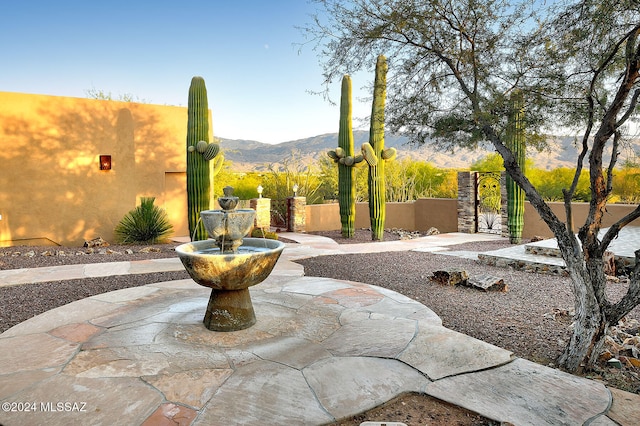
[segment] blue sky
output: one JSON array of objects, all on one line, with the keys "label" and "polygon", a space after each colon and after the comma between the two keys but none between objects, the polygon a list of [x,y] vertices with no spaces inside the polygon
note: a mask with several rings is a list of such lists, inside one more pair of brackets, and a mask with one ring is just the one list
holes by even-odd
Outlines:
[{"label": "blue sky", "polygon": [[[186,106],[190,81],[194,75],[205,77],[215,136],[234,139],[250,139],[268,143],[276,143],[338,131],[339,107],[307,92],[322,90],[322,73],[316,54],[310,46],[297,46],[305,40],[297,27],[309,23],[316,6],[304,0],[212,0],[100,1],[0,0],[0,58],[0,91],[76,97],[87,97],[87,91],[93,89],[112,94],[114,98],[128,94],[147,103]],[[354,75],[354,124],[369,113],[369,102],[358,102],[358,88],[369,84],[363,79],[374,77],[363,72],[358,81]],[[340,82],[335,81],[332,97],[338,103]]]}]

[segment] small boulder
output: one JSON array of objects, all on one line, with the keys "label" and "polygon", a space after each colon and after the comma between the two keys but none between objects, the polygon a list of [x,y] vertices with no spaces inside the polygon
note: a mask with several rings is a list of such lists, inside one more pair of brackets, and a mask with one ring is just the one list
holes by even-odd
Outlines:
[{"label": "small boulder", "polygon": [[161,250],[155,247],[145,247],[139,250],[140,253],[145,253],[160,252]]},{"label": "small boulder", "polygon": [[100,237],[98,237],[91,240],[85,241],[84,243],[84,247],[90,248],[99,247],[106,247],[110,244]]},{"label": "small boulder", "polygon": [[486,274],[482,274],[473,277],[468,280],[468,285],[483,291],[495,291],[506,292],[508,291],[508,287],[501,278]]},{"label": "small boulder", "polygon": [[433,227],[431,227],[426,231],[425,235],[429,236],[432,235],[436,235],[440,234],[440,232],[437,228]]},{"label": "small boulder", "polygon": [[452,286],[459,285],[466,285],[469,276],[466,270],[453,268],[451,269],[438,271],[434,271],[432,277],[431,275],[430,280],[438,283],[444,285],[448,285]]}]

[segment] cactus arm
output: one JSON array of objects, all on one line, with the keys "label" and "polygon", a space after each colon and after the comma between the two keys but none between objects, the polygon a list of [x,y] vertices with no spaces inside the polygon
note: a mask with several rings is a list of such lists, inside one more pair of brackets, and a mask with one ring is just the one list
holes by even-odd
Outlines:
[{"label": "cactus arm", "polygon": [[376,154],[374,149],[370,143],[366,142],[366,143],[362,144],[361,153],[362,151],[362,156],[369,166],[374,167],[376,166],[378,162],[378,158]]},{"label": "cactus arm", "polygon": [[213,159],[212,166],[212,172],[214,176],[219,175],[217,174],[221,171],[224,161],[224,154],[220,153],[216,155]]},{"label": "cactus arm", "polygon": [[[524,100],[521,92],[515,92],[512,96],[512,111],[509,116],[506,138],[506,146],[511,150],[515,157],[518,165],[524,173],[525,171],[525,161],[526,147],[524,127]],[[508,227],[511,244],[520,244],[522,240],[522,234],[524,226],[524,208],[525,196],[524,192],[509,175],[506,176],[507,196],[507,201]]]},{"label": "cactus arm", "polygon": [[391,147],[391,148],[384,149],[382,152],[381,158],[386,161],[390,161],[395,159],[397,155],[397,151],[396,148]]}]

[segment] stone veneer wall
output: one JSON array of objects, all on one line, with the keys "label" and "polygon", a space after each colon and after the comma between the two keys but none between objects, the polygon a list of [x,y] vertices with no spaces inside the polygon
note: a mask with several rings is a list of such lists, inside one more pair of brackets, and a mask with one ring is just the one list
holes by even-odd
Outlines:
[{"label": "stone veneer wall", "polygon": [[509,238],[508,219],[507,200],[506,177],[506,172],[502,171],[500,175],[500,179],[499,184],[500,184],[501,204],[500,212],[501,216],[501,236]]},{"label": "stone veneer wall", "polygon": [[287,200],[287,230],[290,232],[305,232],[306,218],[306,197],[289,197]]},{"label": "stone veneer wall", "polygon": [[269,229],[271,225],[271,198],[260,198],[255,198],[250,200],[249,208],[256,210],[256,215],[254,221],[254,228]]},{"label": "stone veneer wall", "polygon": [[458,232],[469,233],[473,233],[477,232],[476,200],[477,198],[477,172],[458,172],[458,197],[457,208]]}]

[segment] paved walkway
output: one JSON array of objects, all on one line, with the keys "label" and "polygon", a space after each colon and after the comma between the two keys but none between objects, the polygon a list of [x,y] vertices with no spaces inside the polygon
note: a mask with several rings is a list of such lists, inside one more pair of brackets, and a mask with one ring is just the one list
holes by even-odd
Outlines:
[{"label": "paved walkway", "polygon": [[[564,260],[560,256],[557,242],[554,238],[537,242],[513,246],[480,254],[478,257],[481,262],[485,264],[534,272],[547,273],[566,275],[566,268]],[[631,266],[635,264],[635,251],[640,249],[640,226],[625,226],[619,233],[617,238],[613,240],[607,250],[613,253],[619,265]],[[601,229],[600,236],[604,234],[608,228]]]},{"label": "paved walkway", "polygon": [[[574,376],[521,359],[507,351],[442,327],[440,319],[427,307],[397,293],[368,284],[305,276],[302,267],[291,260],[315,255],[411,249],[444,252],[449,245],[472,240],[499,238],[491,235],[447,234],[400,242],[339,245],[329,239],[301,234],[282,234],[300,243],[288,245],[269,279],[251,289],[258,324],[246,330],[228,333],[208,332],[201,323],[210,291],[187,280],[158,283],[94,296],[54,309],[13,327],[0,335],[0,425],[99,425],[322,424],[362,412],[407,391],[422,392],[497,420],[520,425],[599,425],[632,424],[640,417],[628,407],[640,407],[638,395],[608,389],[600,383]],[[14,285],[45,280],[97,276],[183,269],[178,261],[166,260],[38,269],[26,271],[0,271],[0,281]]]}]

